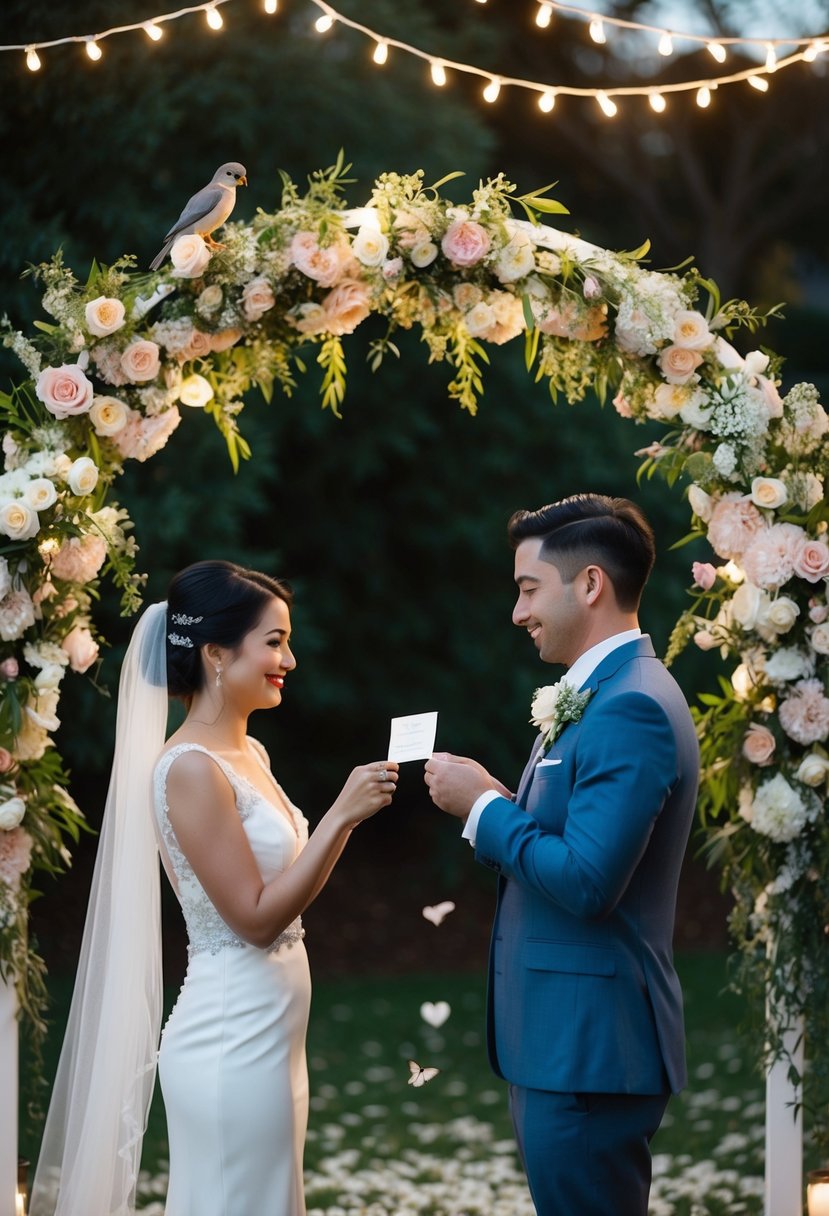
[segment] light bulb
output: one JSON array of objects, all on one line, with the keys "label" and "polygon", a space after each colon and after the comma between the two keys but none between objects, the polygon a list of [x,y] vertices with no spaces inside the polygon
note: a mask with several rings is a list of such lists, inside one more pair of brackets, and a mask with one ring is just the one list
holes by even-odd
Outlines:
[{"label": "light bulb", "polygon": [[547,90],[542,93],[538,100],[538,105],[540,110],[545,113],[549,113],[555,107],[555,93],[551,90]]},{"label": "light bulb", "polygon": [[807,62],[813,62],[820,52],[819,44],[813,42],[807,47],[803,53],[803,59]]},{"label": "light bulb", "polygon": [[545,3],[540,3],[535,18],[535,22],[538,27],[543,29],[548,28],[551,22],[552,14],[552,9],[550,5]]},{"label": "light bulb", "polygon": [[147,22],[143,27],[145,32],[151,40],[157,42],[162,38],[163,34],[162,28],[154,22]]},{"label": "light bulb", "polygon": [[752,87],[761,92],[765,92],[768,91],[769,83],[767,79],[763,77],[755,75],[748,77],[748,82]]},{"label": "light bulb", "polygon": [[274,15],[277,11],[278,5],[278,0],[264,0],[264,9],[267,15]]},{"label": "light bulb", "polygon": [[767,51],[765,63],[766,70],[772,72],[776,70],[777,64],[777,56],[774,44],[768,43],[766,49]]},{"label": "light bulb", "polygon": [[617,113],[617,105],[605,92],[601,91],[596,94],[596,99],[599,106],[602,110],[606,117],[614,117]]},{"label": "light bulb", "polygon": [[206,17],[207,23],[211,29],[218,30],[222,28],[224,23],[219,10],[212,6],[207,8],[206,13]]},{"label": "light bulb", "polygon": [[447,79],[446,72],[443,64],[439,61],[435,60],[431,64],[430,68],[432,80],[435,85],[442,88],[446,83]]},{"label": "light bulb", "polygon": [[666,108],[666,101],[663,95],[658,92],[652,92],[647,95],[651,107],[655,112],[660,113],[664,112]]},{"label": "light bulb", "polygon": [[102,58],[102,51],[97,41],[91,38],[86,40],[85,47],[86,52],[90,60],[97,61]]},{"label": "light bulb", "polygon": [[725,62],[727,55],[726,48],[719,42],[712,41],[707,44],[707,49],[712,56],[717,62],[721,63]]},{"label": "light bulb", "polygon": [[386,64],[388,57],[388,42],[381,39],[376,44],[373,55],[373,60],[376,64],[381,65]]},{"label": "light bulb", "polygon": [[489,103],[494,103],[497,99],[500,93],[501,86],[499,80],[493,77],[483,91],[483,98]]},{"label": "light bulb", "polygon": [[671,34],[665,30],[662,34],[659,40],[658,47],[659,54],[667,57],[673,54],[673,42]]},{"label": "light bulb", "polygon": [[33,46],[26,49],[26,64],[28,69],[33,72],[38,71],[41,67],[41,61],[36,49]]},{"label": "light bulb", "polygon": [[711,90],[706,86],[702,86],[698,91],[696,97],[697,105],[701,108],[706,108],[710,105],[711,99]]},{"label": "light bulb", "polygon": [[595,17],[590,21],[589,28],[589,33],[592,40],[598,44],[602,44],[606,42],[606,37],[603,24],[601,18]]},{"label": "light bulb", "polygon": [[324,33],[331,29],[334,23],[334,18],[328,14],[324,14],[315,21],[314,25],[317,32]]}]

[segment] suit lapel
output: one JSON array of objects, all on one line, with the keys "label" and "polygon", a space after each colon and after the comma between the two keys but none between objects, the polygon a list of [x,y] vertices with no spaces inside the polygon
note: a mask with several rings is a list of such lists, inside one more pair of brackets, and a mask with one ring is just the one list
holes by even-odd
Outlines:
[{"label": "suit lapel", "polygon": [[525,806],[526,797],[536,766],[539,753],[541,749],[542,739],[540,733],[534,745],[529,759],[521,778],[515,800],[517,805]]}]

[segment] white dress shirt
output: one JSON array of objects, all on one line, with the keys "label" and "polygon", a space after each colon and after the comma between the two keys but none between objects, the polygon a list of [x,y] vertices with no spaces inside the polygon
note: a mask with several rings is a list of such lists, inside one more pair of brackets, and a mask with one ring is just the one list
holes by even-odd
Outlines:
[{"label": "white dress shirt", "polygon": [[[617,648],[641,636],[641,629],[635,628],[616,634],[604,639],[580,655],[567,671],[563,679],[578,690],[582,688],[602,661]],[[478,797],[471,809],[465,823],[462,835],[474,847],[476,842],[477,828],[481,813],[490,802],[501,796],[495,790],[488,790]]]}]

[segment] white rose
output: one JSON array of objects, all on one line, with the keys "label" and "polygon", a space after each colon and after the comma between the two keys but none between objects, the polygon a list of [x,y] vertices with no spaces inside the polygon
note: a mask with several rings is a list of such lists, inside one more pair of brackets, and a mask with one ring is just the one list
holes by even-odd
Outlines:
[{"label": "white rose", "polygon": [[766,371],[769,363],[769,356],[759,351],[753,351],[746,355],[744,364],[746,377],[750,379]]},{"label": "white rose", "polygon": [[417,242],[410,251],[409,256],[412,263],[416,268],[424,268],[431,264],[435,259],[438,253],[438,246],[428,239]]},{"label": "white rose", "polygon": [[696,430],[706,430],[710,423],[712,407],[705,404],[704,400],[695,395],[690,402],[682,407],[680,414],[682,421]]},{"label": "white rose", "polygon": [[785,485],[780,479],[764,477],[755,477],[752,481],[750,497],[756,506],[768,509],[776,509],[783,505],[788,499],[788,493]]},{"label": "white rose", "polygon": [[370,267],[378,267],[385,261],[389,248],[389,242],[387,237],[377,228],[371,225],[364,225],[358,231],[352,242],[352,250],[357,259],[364,265]]},{"label": "white rose", "polygon": [[661,419],[668,421],[674,418],[688,401],[688,392],[684,386],[665,383],[659,385],[654,392],[654,413]]},{"label": "white rose", "polygon": [[501,250],[495,259],[494,268],[496,276],[501,283],[513,282],[525,277],[535,269],[535,248],[530,236],[518,231]]},{"label": "white rose", "polygon": [[89,416],[96,433],[101,436],[111,436],[121,431],[126,424],[128,417],[128,408],[125,403],[114,397],[96,396],[93,403]]},{"label": "white rose", "polygon": [[824,655],[829,654],[829,623],[819,623],[812,632],[810,640],[812,648],[818,653]]},{"label": "white rose", "polygon": [[13,540],[27,540],[33,538],[39,530],[39,519],[36,511],[24,501],[20,499],[4,502],[0,508],[0,532]]},{"label": "white rose", "polygon": [[796,680],[811,674],[813,666],[812,661],[795,647],[782,647],[769,657],[765,665],[765,673],[771,683],[783,683]]},{"label": "white rose", "polygon": [[211,259],[211,253],[202,237],[197,234],[188,234],[177,237],[170,251],[171,261],[174,267],[173,273],[175,277],[189,278],[198,278],[206,268]]},{"label": "white rose", "polygon": [[762,606],[761,610],[758,616],[758,623],[769,629],[775,634],[782,634],[787,632],[791,629],[800,613],[800,609],[796,602],[786,596],[780,596]]},{"label": "white rose", "polygon": [[688,500],[692,510],[695,515],[704,522],[710,520],[714,505],[711,496],[703,490],[697,484],[692,484],[688,493]]},{"label": "white rose", "polygon": [[13,797],[0,804],[0,830],[9,831],[15,828],[21,823],[26,811],[25,803],[21,797]]},{"label": "white rose", "polygon": [[204,408],[214,396],[213,389],[207,380],[199,374],[192,374],[183,381],[179,391],[179,399],[182,404],[195,408]]},{"label": "white rose", "polygon": [[480,336],[495,325],[496,321],[495,313],[489,304],[482,302],[473,307],[464,317],[464,321],[469,334],[473,337]]},{"label": "white rose", "polygon": [[73,493],[80,496],[85,496],[92,493],[97,484],[99,476],[99,470],[90,457],[81,457],[73,462],[68,472],[67,481]]},{"label": "white rose", "polygon": [[540,727],[548,726],[552,721],[555,715],[556,704],[560,690],[559,684],[537,688],[531,706],[531,722]]},{"label": "white rose", "polygon": [[796,779],[809,786],[816,787],[824,783],[829,775],[829,761],[816,753],[809,753],[803,758],[795,775]]},{"label": "white rose", "polygon": [[762,590],[749,582],[744,582],[737,588],[731,601],[733,618],[746,630],[753,629],[768,597]]},{"label": "white rose", "polygon": [[93,336],[104,337],[115,332],[123,326],[125,318],[125,305],[117,299],[100,296],[86,305],[85,312],[85,317],[88,330]]},{"label": "white rose", "polygon": [[53,505],[57,497],[57,491],[52,481],[47,478],[37,478],[30,481],[24,492],[24,501],[37,512],[47,509]]},{"label": "white rose", "polygon": [[706,320],[698,311],[683,310],[677,314],[675,320],[674,344],[685,349],[702,350],[709,346],[713,339]]},{"label": "white rose", "polygon": [[39,692],[53,692],[58,689],[64,674],[64,668],[57,664],[48,663],[43,666],[36,677],[34,683],[35,688]]}]

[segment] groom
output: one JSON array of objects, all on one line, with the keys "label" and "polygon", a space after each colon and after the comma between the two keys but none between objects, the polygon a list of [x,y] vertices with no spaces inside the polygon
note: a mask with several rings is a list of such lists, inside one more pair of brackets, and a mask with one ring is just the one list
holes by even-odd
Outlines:
[{"label": "groom", "polygon": [[512,518],[509,525],[518,594],[512,622],[528,631],[543,662],[567,667],[557,701],[558,714],[545,721],[515,795],[473,760],[438,753],[426,764],[426,783],[437,807],[463,820],[477,859],[500,875],[489,965],[488,1046],[492,1068],[509,1082],[511,1117],[538,1216],[646,1216],[651,1176],[650,1140],[660,1124],[669,1096],[686,1083],[682,997],[672,958],[672,936],[678,878],[696,802],[699,748],[685,698],[638,627],[638,604],[654,560],[653,532],[641,511],[628,500],[584,493]]}]

